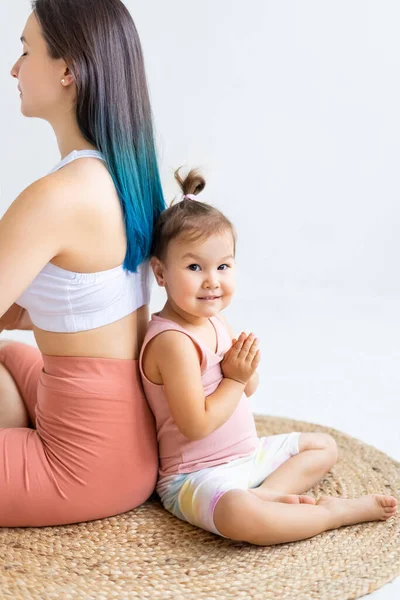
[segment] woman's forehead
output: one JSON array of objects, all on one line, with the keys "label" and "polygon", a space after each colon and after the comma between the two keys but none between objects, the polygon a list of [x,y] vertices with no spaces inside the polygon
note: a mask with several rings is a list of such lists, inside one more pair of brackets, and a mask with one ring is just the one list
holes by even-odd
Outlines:
[{"label": "woman's forehead", "polygon": [[26,43],[27,45],[31,45],[36,39],[39,34],[40,36],[40,29],[38,21],[33,12],[32,12],[28,18],[20,38],[22,42]]}]

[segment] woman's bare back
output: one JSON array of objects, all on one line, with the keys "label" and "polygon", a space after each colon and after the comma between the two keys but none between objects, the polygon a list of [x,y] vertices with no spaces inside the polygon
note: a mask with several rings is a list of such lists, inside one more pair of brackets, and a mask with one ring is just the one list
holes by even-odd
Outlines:
[{"label": "woman's bare back", "polygon": [[[58,187],[61,183],[68,203],[68,194],[73,195],[75,204],[79,209],[70,231],[66,232],[66,237],[70,241],[65,251],[52,259],[51,263],[67,270],[82,273],[97,272],[113,268],[123,263],[126,252],[126,236],[121,205],[113,181],[103,161],[95,158],[83,158],[68,164],[61,169],[47,176]],[[144,336],[149,316],[148,306],[144,305],[136,311],[117,321],[95,329],[74,333],[55,333],[32,327],[37,345],[43,354],[70,356],[85,356],[130,359],[137,359]]]}]

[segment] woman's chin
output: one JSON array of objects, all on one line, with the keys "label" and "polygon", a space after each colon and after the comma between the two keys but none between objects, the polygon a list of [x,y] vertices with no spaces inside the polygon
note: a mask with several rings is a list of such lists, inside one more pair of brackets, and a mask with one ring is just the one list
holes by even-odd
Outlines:
[{"label": "woman's chin", "polygon": [[20,109],[23,116],[28,117],[32,116],[32,115],[29,110],[29,109],[24,102],[22,97],[21,101],[21,105]]}]

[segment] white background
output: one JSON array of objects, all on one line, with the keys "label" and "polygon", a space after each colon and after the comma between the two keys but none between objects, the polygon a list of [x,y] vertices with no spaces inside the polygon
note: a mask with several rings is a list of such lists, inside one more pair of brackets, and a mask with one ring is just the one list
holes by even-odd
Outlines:
[{"label": "white background", "polygon": [[[234,223],[238,231],[238,291],[231,306],[224,311],[236,332],[255,331],[261,342],[260,386],[254,397],[254,412],[290,417],[335,428],[365,441],[400,461],[399,404],[400,383],[399,252],[400,65],[399,4],[394,0],[313,1],[229,0],[167,0],[126,1],[141,35],[155,119],[163,185],[168,203],[178,192],[172,170],[182,165],[201,168],[208,182],[200,198],[220,208]],[[1,143],[0,148],[0,216],[25,187],[48,171],[61,159],[53,132],[47,122],[22,117],[17,83],[8,72],[22,50],[19,38],[31,9],[27,0],[0,4]],[[400,597],[400,578],[371,595],[374,600]],[[160,310],[164,301],[163,291],[154,285],[150,312]],[[35,343],[31,332],[11,332],[6,337]]]}]

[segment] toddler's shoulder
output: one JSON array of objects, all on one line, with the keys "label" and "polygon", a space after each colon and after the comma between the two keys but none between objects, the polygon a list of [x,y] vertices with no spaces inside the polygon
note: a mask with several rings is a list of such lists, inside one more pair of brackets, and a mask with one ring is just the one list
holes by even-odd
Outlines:
[{"label": "toddler's shoulder", "polygon": [[166,362],[171,363],[189,355],[195,356],[197,351],[198,358],[202,360],[202,353],[200,348],[191,337],[190,334],[178,328],[171,327],[160,331],[149,328],[145,340],[146,346],[144,352],[148,360],[152,360],[155,363]]},{"label": "toddler's shoulder", "polygon": [[171,374],[175,377],[184,364],[192,374],[201,363],[203,359],[201,349],[193,342],[189,336],[178,330],[169,329],[156,333],[142,348],[140,362],[145,377],[153,383],[160,385],[165,383],[165,382]]}]

